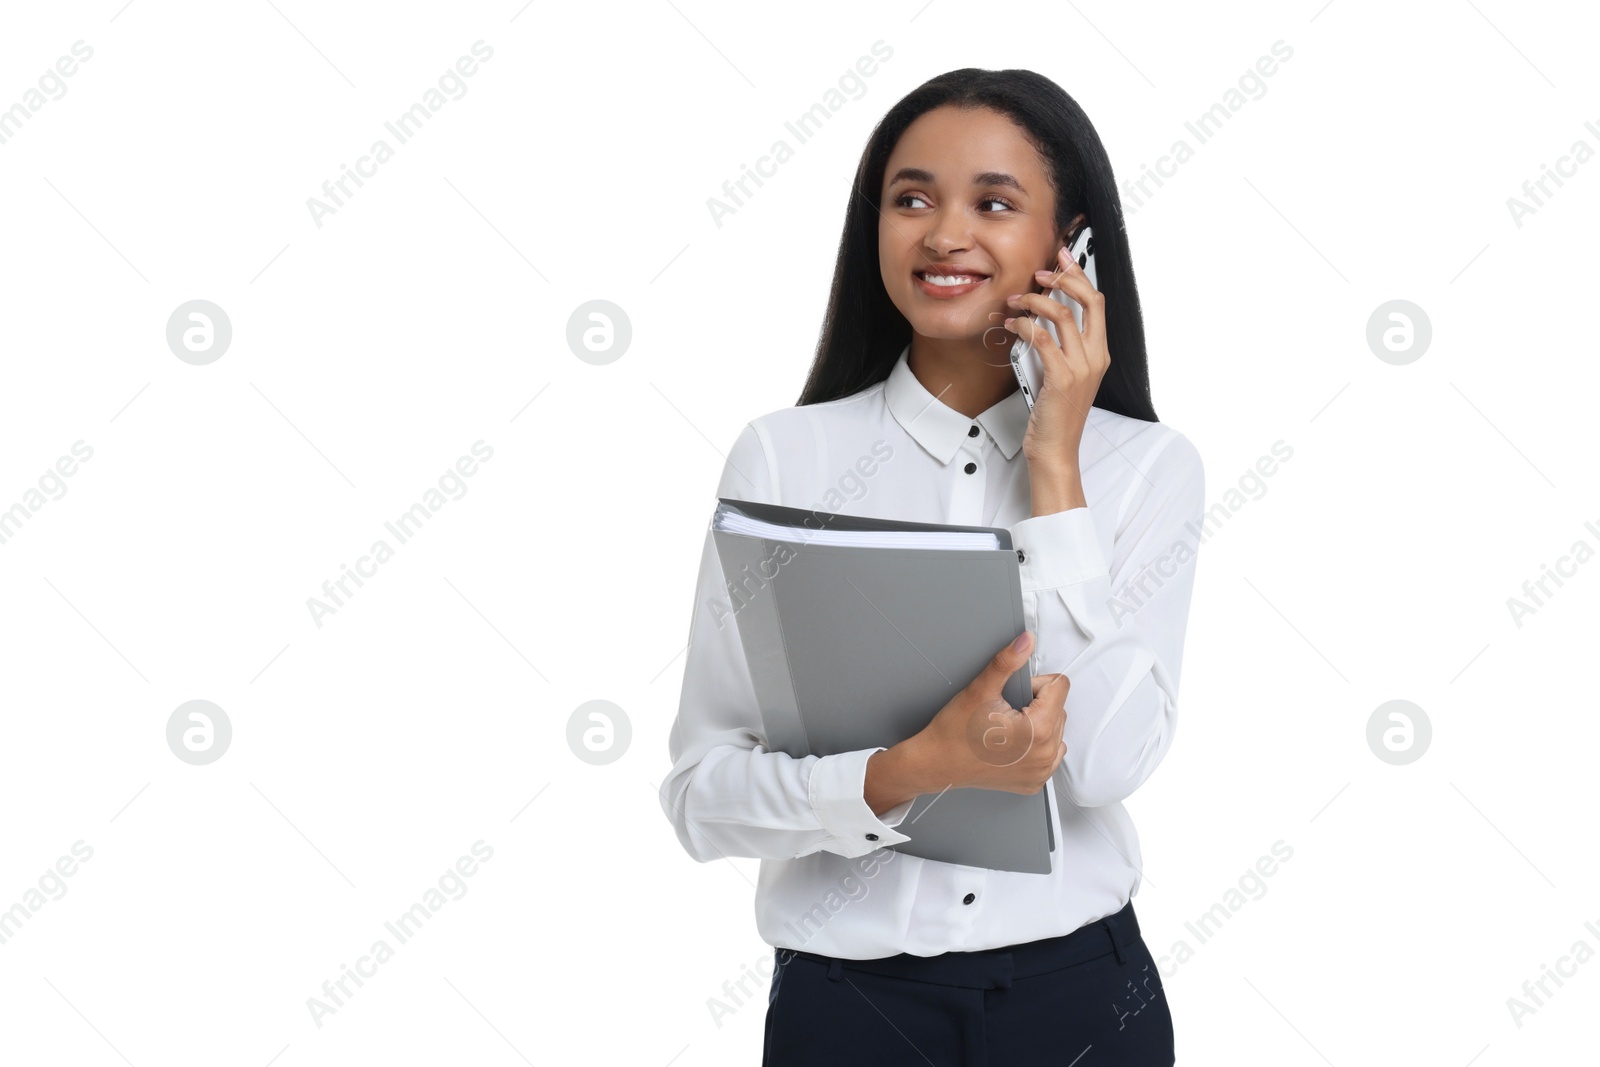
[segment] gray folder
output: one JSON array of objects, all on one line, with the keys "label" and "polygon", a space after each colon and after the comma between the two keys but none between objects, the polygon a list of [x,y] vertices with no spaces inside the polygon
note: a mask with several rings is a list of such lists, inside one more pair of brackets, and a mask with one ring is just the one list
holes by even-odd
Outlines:
[{"label": "gray folder", "polygon": [[[919,732],[946,703],[981,671],[994,654],[1025,628],[1018,562],[1008,530],[843,515],[721,497],[711,525],[766,732],[768,749],[799,757],[894,745]],[[918,797],[897,830],[912,839],[892,847],[910,856],[990,869],[1049,874],[1055,842],[1046,792],[1025,795],[964,786]],[[995,535],[993,548],[866,547],[817,543],[816,531],[978,532]],[[1026,662],[1005,684],[1002,695],[1016,709],[1033,701],[1030,674]],[[743,516],[787,528],[780,536],[743,533],[722,528],[730,516]]]}]

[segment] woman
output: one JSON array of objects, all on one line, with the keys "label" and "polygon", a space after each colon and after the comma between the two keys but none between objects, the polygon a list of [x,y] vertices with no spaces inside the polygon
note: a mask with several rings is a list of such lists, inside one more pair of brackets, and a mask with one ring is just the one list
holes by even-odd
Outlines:
[{"label": "woman", "polygon": [[[768,749],[735,625],[728,625],[722,571],[711,533],[705,539],[680,708],[669,742],[674,767],[660,789],[663,807],[693,858],[761,857],[756,909],[760,934],[774,949],[763,1064],[1077,1064],[1173,1064],[1173,1029],[1157,966],[1140,935],[1130,900],[1141,882],[1139,843],[1121,801],[1147,779],[1169,749],[1204,491],[1201,458],[1186,437],[1157,421],[1149,394],[1139,303],[1113,173],[1097,134],[1077,104],[1053,82],[1029,71],[962,69],[934,78],[897,103],[872,134],[856,174],[819,351],[798,405],[751,420],[733,444],[717,495],[851,514],[1008,528],[1018,551],[1027,629],[915,736],[897,746],[798,759]],[[906,856],[888,847],[916,837],[903,822],[915,797],[956,785],[1035,793],[1046,787],[1057,836],[1049,875],[988,870]],[[1009,365],[1009,347],[1020,335],[1040,348],[1046,377],[1031,413]],[[1060,250],[1082,225],[1092,225],[1100,292]],[[998,717],[1026,755],[1002,760],[972,744]],[[1029,661],[1035,700],[1019,711],[999,699],[1000,683]],[[1068,310],[1041,293],[1058,286],[1085,308],[1081,333]],[[1057,344],[1034,316],[1051,317],[1062,340]]]}]

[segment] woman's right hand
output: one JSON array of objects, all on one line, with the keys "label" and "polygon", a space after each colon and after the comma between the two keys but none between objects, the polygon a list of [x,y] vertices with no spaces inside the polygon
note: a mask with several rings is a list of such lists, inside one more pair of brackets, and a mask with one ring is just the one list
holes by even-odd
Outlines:
[{"label": "woman's right hand", "polygon": [[927,792],[937,793],[948,786],[984,788],[1023,794],[1037,793],[1063,761],[1067,748],[1063,738],[1065,719],[1064,705],[1070,682],[1063,673],[1040,675],[1032,678],[1034,700],[1021,710],[1013,708],[1001,693],[1006,682],[1025,662],[1032,647],[1033,636],[1025,630],[1019,640],[999,651],[982,671],[935,715],[930,724],[907,742],[914,751]]}]

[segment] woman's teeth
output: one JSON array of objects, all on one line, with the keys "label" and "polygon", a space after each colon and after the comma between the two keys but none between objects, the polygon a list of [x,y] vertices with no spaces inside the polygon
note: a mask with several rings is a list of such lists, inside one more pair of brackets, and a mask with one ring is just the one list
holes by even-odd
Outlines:
[{"label": "woman's teeth", "polygon": [[961,285],[983,280],[983,276],[956,275],[956,276],[929,274],[919,272],[919,276],[933,285],[952,286]]}]

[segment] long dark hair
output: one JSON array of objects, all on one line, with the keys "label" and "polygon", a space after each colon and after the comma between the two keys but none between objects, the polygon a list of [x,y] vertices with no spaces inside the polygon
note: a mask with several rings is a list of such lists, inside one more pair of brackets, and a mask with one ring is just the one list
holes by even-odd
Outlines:
[{"label": "long dark hair", "polygon": [[870,137],[859,164],[846,213],[830,297],[815,357],[797,405],[818,403],[846,397],[886,379],[912,334],[911,325],[890,299],[882,281],[877,247],[881,192],[887,160],[906,128],[924,113],[938,107],[987,108],[1008,116],[1022,129],[1041,156],[1056,193],[1055,229],[1059,234],[1080,211],[1093,228],[1098,288],[1105,296],[1110,363],[1093,405],[1133,418],[1157,422],[1150,395],[1143,323],[1121,206],[1108,156],[1092,124],[1076,101],[1050,79],[1032,71],[964,68],[934,77],[904,97],[881,120]]}]

